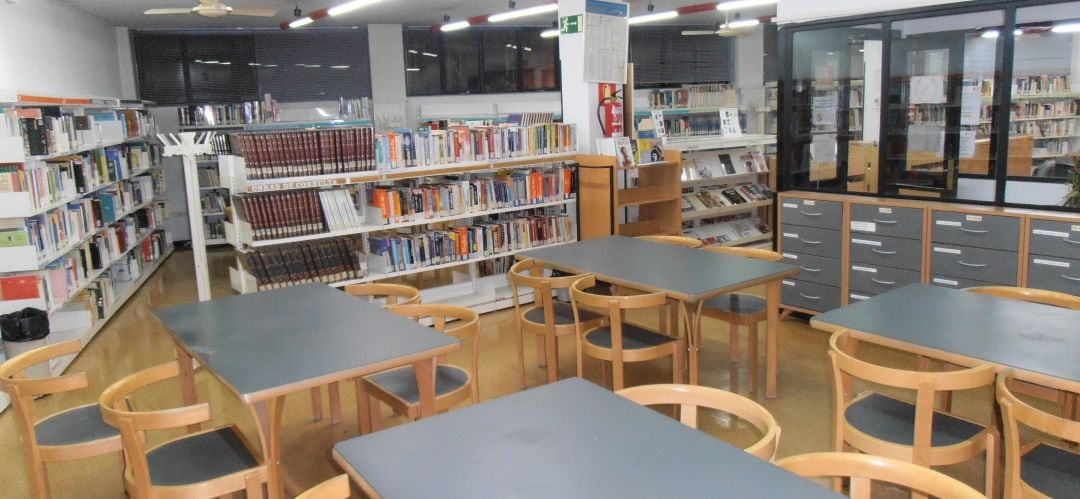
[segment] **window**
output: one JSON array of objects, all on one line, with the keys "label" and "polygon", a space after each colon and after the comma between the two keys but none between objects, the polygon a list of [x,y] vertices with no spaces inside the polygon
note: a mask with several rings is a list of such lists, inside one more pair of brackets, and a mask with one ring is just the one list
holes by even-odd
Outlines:
[{"label": "window", "polygon": [[140,97],[164,105],[178,105],[238,102],[258,99],[268,92],[279,102],[301,102],[370,96],[370,72],[366,29],[325,29],[297,32],[210,33],[168,32],[134,32],[132,39],[138,73]]},{"label": "window", "polygon": [[405,50],[407,95],[414,96],[477,93],[495,93],[548,90],[558,90],[560,86],[558,75],[558,38],[541,38],[542,28],[503,28],[497,27],[479,28],[447,33],[436,33],[426,28],[405,28],[403,35]]},{"label": "window", "polygon": [[734,74],[734,44],[731,38],[710,35],[696,36],[683,35],[682,31],[716,31],[715,25],[699,26],[631,26],[630,31],[630,59],[634,66],[635,86],[639,88],[655,88],[679,84],[721,82],[732,81]]}]

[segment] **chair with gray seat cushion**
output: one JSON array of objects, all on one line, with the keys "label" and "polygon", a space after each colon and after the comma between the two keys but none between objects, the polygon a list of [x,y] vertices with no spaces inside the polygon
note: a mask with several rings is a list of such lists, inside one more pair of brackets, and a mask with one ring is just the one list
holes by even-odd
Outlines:
[{"label": "chair with gray seat cushion", "polygon": [[126,488],[134,497],[214,497],[244,491],[248,497],[263,497],[263,484],[268,481],[269,469],[235,426],[226,426],[188,434],[148,447],[146,432],[174,429],[210,420],[209,404],[205,403],[182,407],[148,411],[133,411],[125,401],[135,392],[149,385],[179,376],[180,368],[176,360],[134,373],[116,382],[103,392],[100,399],[100,411],[106,423],[120,430],[127,459],[125,474]]},{"label": "chair with gray seat cushion", "polygon": [[[389,311],[414,320],[430,319],[435,329],[460,340],[463,346],[468,346],[470,360],[467,367],[439,362],[435,370],[435,410],[440,412],[469,399],[475,404],[480,400],[477,376],[479,353],[479,336],[480,328],[479,315],[474,311],[465,307],[437,304],[409,304],[390,307]],[[403,414],[411,420],[418,419],[420,412],[420,397],[413,366],[404,366],[357,379],[358,416],[362,433],[379,430],[381,414],[379,402],[387,404],[398,414]]]},{"label": "chair with gray seat cushion", "polygon": [[[863,453],[911,462],[924,467],[944,466],[967,461],[986,453],[984,493],[991,497],[995,484],[994,462],[997,451],[998,432],[995,428],[934,409],[934,402],[938,393],[974,389],[991,385],[995,374],[993,366],[988,365],[948,372],[913,371],[877,365],[855,357],[856,342],[844,330],[831,336],[829,354],[833,372],[835,412],[834,439],[835,451],[843,452],[852,448]],[[855,394],[853,385],[856,379],[914,393],[915,403],[871,391]]]},{"label": "chair with gray seat cushion", "polygon": [[122,447],[119,432],[114,428],[104,423],[97,403],[70,408],[37,420],[34,404],[34,397],[63,393],[86,387],[88,382],[85,372],[49,378],[29,379],[22,376],[25,370],[42,362],[80,352],[80,342],[74,340],[42,347],[9,359],[0,365],[0,390],[9,394],[16,418],[22,432],[30,475],[29,480],[32,496],[39,499],[50,497],[50,493],[45,464],[49,462],[63,462],[119,452]]},{"label": "chair with gray seat cushion", "polygon": [[[627,311],[641,311],[663,307],[668,302],[664,292],[630,295],[599,295],[586,291],[596,285],[596,278],[592,275],[578,278],[571,286],[570,290],[578,331],[578,376],[583,376],[584,356],[592,357],[611,364],[613,390],[624,389],[624,363],[641,362],[671,356],[673,363],[673,383],[681,384],[684,373],[682,356],[686,350],[683,338],[670,336],[639,325],[626,322],[625,315]],[[590,325],[580,321],[585,308],[606,312],[606,322]],[[608,364],[604,364],[606,378]]]},{"label": "chair with gray seat cushion", "polygon": [[1003,416],[1005,444],[1005,498],[1038,497],[1076,497],[1080,492],[1080,454],[1055,442],[1038,440],[1023,445],[1021,438],[1021,427],[1025,426],[1043,434],[1074,444],[1080,443],[1080,422],[1060,417],[1040,410],[1019,399],[1014,393],[1016,380],[1011,378],[1010,373],[1006,372],[997,377],[997,396]]},{"label": "chair with gray seat cushion", "polygon": [[[558,337],[576,335],[577,331],[572,305],[556,300],[553,295],[556,291],[568,289],[573,282],[583,276],[577,275],[566,275],[556,276],[553,271],[550,276],[544,276],[546,269],[533,259],[516,262],[509,270],[508,277],[511,285],[516,317],[520,383],[520,388],[525,389],[524,339],[526,335],[534,335],[537,340],[537,356],[539,364],[547,367],[548,382],[558,381]],[[604,324],[605,317],[587,310],[581,310],[581,319],[588,327]],[[531,290],[533,298],[532,304],[522,303],[522,297]]]}]

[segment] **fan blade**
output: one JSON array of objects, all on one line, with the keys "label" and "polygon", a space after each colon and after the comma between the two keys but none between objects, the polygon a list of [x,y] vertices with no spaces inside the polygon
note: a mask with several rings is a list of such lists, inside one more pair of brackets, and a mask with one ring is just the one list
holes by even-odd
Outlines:
[{"label": "fan blade", "polygon": [[230,14],[230,15],[245,16],[268,17],[272,17],[276,15],[280,8],[279,6],[247,5],[241,5],[239,6],[234,6]]},{"label": "fan blade", "polygon": [[191,13],[191,8],[159,8],[157,9],[151,9],[144,11],[144,15],[162,15],[183,14],[187,14]]},{"label": "fan blade", "polygon": [[687,31],[683,31],[680,33],[684,36],[695,36],[714,35],[718,33],[715,31],[695,31],[689,30]]}]

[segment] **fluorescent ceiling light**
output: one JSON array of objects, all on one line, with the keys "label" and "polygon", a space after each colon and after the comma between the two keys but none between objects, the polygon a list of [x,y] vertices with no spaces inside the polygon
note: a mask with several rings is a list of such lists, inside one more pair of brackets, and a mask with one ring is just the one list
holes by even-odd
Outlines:
[{"label": "fluorescent ceiling light", "polygon": [[259,63],[253,62],[246,64],[249,66],[258,66],[262,65]]},{"label": "fluorescent ceiling light", "polygon": [[419,72],[420,70],[420,68],[406,68],[406,71],[409,72]]},{"label": "fluorescent ceiling light", "polygon": [[291,28],[297,28],[305,26],[312,23],[313,19],[309,17],[302,17],[304,18],[297,19],[290,22],[288,26]]},{"label": "fluorescent ceiling light", "polygon": [[540,35],[543,38],[553,38],[558,37],[560,33],[558,29],[552,29],[541,32]]},{"label": "fluorescent ceiling light", "polygon": [[331,69],[348,69],[351,67],[348,65],[333,65],[335,66],[330,66]]},{"label": "fluorescent ceiling light", "polygon": [[208,61],[203,61],[204,63],[211,64],[217,64],[220,62],[216,60],[206,60]]},{"label": "fluorescent ceiling light", "polygon": [[675,18],[679,16],[678,12],[674,10],[668,11],[653,13],[630,17],[627,22],[632,25]]},{"label": "fluorescent ceiling light", "polygon": [[721,2],[715,8],[722,11],[727,10],[735,10],[743,8],[772,5],[776,4],[778,0],[734,0],[733,1]]},{"label": "fluorescent ceiling light", "polygon": [[487,17],[488,23],[496,23],[513,19],[546,13],[558,11],[558,3],[552,3],[521,9],[517,9],[502,13],[491,15]]},{"label": "fluorescent ceiling light", "polygon": [[523,47],[523,50],[530,52],[533,50],[531,48],[526,46],[527,47]]},{"label": "fluorescent ceiling light", "polygon": [[468,20],[461,21],[445,24],[441,26],[440,30],[444,32],[456,31],[468,28],[470,24]]},{"label": "fluorescent ceiling light", "polygon": [[1055,33],[1063,33],[1080,32],[1080,23],[1070,23],[1066,24],[1057,24],[1052,27],[1051,31]]},{"label": "fluorescent ceiling light", "polygon": [[425,56],[433,58],[437,58],[439,56],[436,54],[427,52],[423,52],[422,55]]},{"label": "fluorescent ceiling light", "polygon": [[266,64],[262,66],[265,67],[278,67],[278,65],[276,64]]},{"label": "fluorescent ceiling light", "polygon": [[218,63],[221,65],[231,65],[231,62],[220,62],[222,63]]},{"label": "fluorescent ceiling light", "polygon": [[418,54],[418,51],[411,49],[410,50],[409,48],[408,53],[413,54]]},{"label": "fluorescent ceiling light", "polygon": [[381,0],[354,0],[329,8],[327,12],[328,16],[335,16],[349,12],[376,3]]},{"label": "fluorescent ceiling light", "polygon": [[760,20],[756,19],[747,19],[743,20],[733,21],[726,24],[726,28],[742,28],[756,26],[760,24]]},{"label": "fluorescent ceiling light", "polygon": [[1016,36],[1020,36],[1024,34],[1023,30],[1019,29],[1015,29],[1014,31],[1014,35]]},{"label": "fluorescent ceiling light", "polygon": [[1000,32],[997,30],[990,30],[983,32],[981,35],[982,38],[987,38],[991,39],[1000,37]]},{"label": "fluorescent ceiling light", "polygon": [[305,67],[310,68],[321,68],[321,65],[315,64],[311,64],[309,65],[305,65]]}]

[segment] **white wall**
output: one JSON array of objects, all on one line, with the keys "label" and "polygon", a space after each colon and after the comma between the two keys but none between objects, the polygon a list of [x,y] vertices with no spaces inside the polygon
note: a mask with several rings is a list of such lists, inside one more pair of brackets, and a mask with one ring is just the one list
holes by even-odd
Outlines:
[{"label": "white wall", "polygon": [[420,118],[465,117],[487,117],[494,114],[502,115],[510,113],[541,112],[562,113],[561,92],[552,92],[531,92],[515,93],[408,97],[406,107],[409,126],[415,126]]},{"label": "white wall", "polygon": [[812,0],[779,0],[777,7],[777,22],[781,24],[793,22],[799,22],[834,17],[840,17],[877,12],[896,10],[971,0]]},{"label": "white wall", "polygon": [[0,3],[0,88],[13,89],[23,92],[67,96],[85,96],[118,97],[122,95],[116,32],[111,24],[54,0],[25,0],[12,4]]}]

